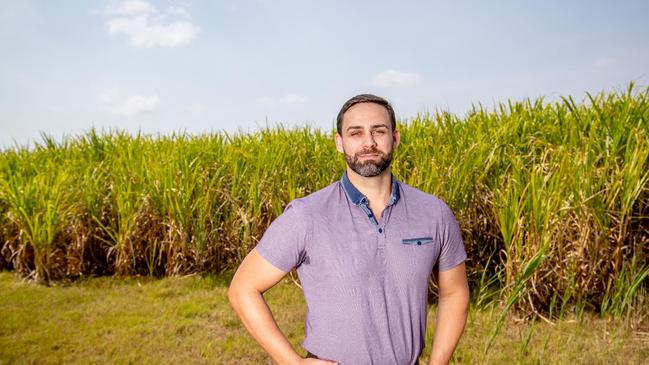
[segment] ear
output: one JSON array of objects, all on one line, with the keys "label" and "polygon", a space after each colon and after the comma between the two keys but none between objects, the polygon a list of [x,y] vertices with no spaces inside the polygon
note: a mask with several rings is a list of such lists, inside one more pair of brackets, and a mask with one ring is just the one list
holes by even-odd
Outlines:
[{"label": "ear", "polygon": [[336,133],[334,137],[337,151],[344,154],[343,144],[342,140],[342,136],[339,135],[341,134]]},{"label": "ear", "polygon": [[395,129],[393,133],[393,149],[396,149],[398,146],[400,142],[400,133],[399,129]]}]

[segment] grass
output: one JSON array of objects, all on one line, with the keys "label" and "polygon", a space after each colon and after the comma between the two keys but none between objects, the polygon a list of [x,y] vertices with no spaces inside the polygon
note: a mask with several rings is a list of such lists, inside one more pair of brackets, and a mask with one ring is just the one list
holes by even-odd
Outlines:
[{"label": "grass", "polygon": [[[190,276],[158,279],[148,277],[108,278],[88,278],[65,284],[60,283],[49,287],[26,282],[12,273],[0,272],[0,305],[2,316],[0,323],[0,364],[178,364],[272,364],[263,350],[249,336],[227,302],[226,292],[231,275]],[[649,355],[649,328],[631,330],[624,321],[587,315],[579,319],[567,317],[552,325],[542,321],[520,321],[510,315],[504,320],[500,334],[494,341],[489,351],[484,350],[500,312],[498,307],[482,309],[471,307],[465,333],[454,356],[454,364],[497,364],[501,363],[524,364],[641,364]],[[304,332],[305,305],[300,290],[287,279],[272,289],[265,295],[280,327],[296,349],[305,354],[299,346]],[[430,306],[426,348],[421,360],[425,361],[429,353],[436,306]]]},{"label": "grass", "polygon": [[[649,290],[649,99],[649,88],[640,89],[631,84],[628,89],[613,93],[587,94],[581,102],[569,97],[550,104],[542,99],[504,102],[493,109],[476,107],[463,117],[442,111],[398,121],[403,141],[395,153],[394,173],[401,181],[446,200],[461,226],[468,255],[467,267],[470,282],[481,294],[481,305],[493,301],[505,303],[504,309],[524,310],[528,317],[556,318],[585,311],[622,318],[632,316],[638,325],[649,317],[647,294]],[[145,275],[158,277],[221,272],[234,269],[261,237],[269,223],[280,214],[289,201],[322,188],[340,178],[345,163],[334,147],[332,132],[307,127],[287,129],[280,126],[248,134],[221,134],[152,136],[115,131],[100,133],[94,130],[58,142],[46,136],[37,146],[10,148],[0,152],[0,267],[44,283],[95,275]]]}]

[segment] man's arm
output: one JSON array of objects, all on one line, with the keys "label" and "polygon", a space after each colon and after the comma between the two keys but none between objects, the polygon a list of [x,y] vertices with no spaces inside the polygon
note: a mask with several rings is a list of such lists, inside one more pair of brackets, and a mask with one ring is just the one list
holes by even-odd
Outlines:
[{"label": "man's arm", "polygon": [[451,269],[435,273],[439,289],[439,302],[437,316],[436,327],[430,359],[429,365],[448,364],[465,326],[468,310],[469,292],[465,270],[465,264],[461,263]]},{"label": "man's arm", "polygon": [[303,359],[292,347],[277,325],[267,304],[262,294],[281,280],[287,273],[275,267],[261,256],[254,248],[242,262],[232,280],[228,292],[229,301],[247,329],[255,339],[269,354],[278,364],[336,364],[332,362],[314,359]]}]

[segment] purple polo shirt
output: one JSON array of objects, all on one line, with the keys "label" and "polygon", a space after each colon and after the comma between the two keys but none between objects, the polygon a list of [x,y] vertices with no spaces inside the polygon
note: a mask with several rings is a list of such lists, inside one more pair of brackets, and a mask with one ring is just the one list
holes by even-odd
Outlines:
[{"label": "purple polo shirt", "polygon": [[391,199],[380,217],[376,218],[369,209],[367,198],[358,191],[344,174],[341,180],[305,197],[291,201],[283,213],[272,223],[256,247],[260,255],[286,273],[296,266],[307,306],[305,337],[302,346],[319,358],[337,361],[342,365],[384,364],[395,365],[416,364],[425,344],[428,280],[435,265],[442,271],[450,269],[463,262],[466,257],[460,230],[451,210],[442,200],[400,182],[393,177]]}]

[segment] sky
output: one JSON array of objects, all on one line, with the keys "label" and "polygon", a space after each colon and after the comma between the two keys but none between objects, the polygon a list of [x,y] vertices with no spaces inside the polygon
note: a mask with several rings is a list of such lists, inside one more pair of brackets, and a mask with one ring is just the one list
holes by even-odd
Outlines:
[{"label": "sky", "polygon": [[291,127],[307,125],[331,131],[339,108],[350,96],[369,92],[385,97],[393,104],[398,118],[405,120],[426,112],[447,111],[463,115],[477,104],[493,108],[498,102],[543,97],[550,102],[568,94],[582,101],[586,93],[624,91],[632,80],[641,87],[649,85],[649,1],[530,1],[478,1],[198,0],[166,1],[0,0],[0,145],[2,149],[33,144],[44,133],[57,139],[82,134],[90,129],[167,134],[178,131],[196,134],[211,132],[245,133],[280,124]]}]

